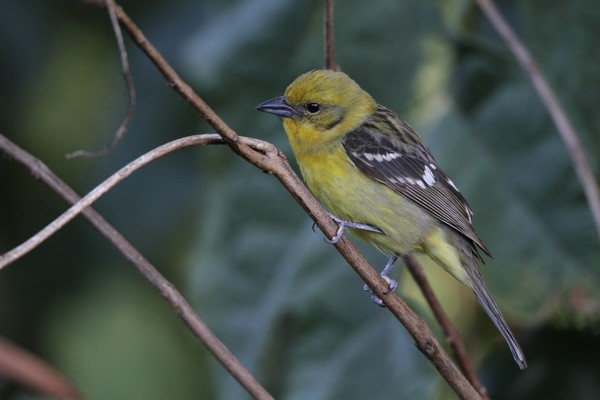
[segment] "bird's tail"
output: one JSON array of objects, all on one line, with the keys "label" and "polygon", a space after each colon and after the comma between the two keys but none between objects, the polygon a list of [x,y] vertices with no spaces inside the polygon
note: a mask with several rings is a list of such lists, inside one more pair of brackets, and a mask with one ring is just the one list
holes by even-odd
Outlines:
[{"label": "bird's tail", "polygon": [[525,369],[527,365],[523,352],[498,307],[491,297],[485,285],[478,266],[478,255],[473,243],[448,229],[444,230],[437,230],[427,237],[424,243],[424,252],[458,280],[474,291],[479,302],[486,312],[507,343],[516,362],[521,369]]},{"label": "bird's tail", "polygon": [[495,302],[491,297],[486,287],[478,267],[476,265],[471,268],[468,268],[468,274],[471,279],[471,287],[475,294],[477,299],[492,321],[504,338],[508,345],[515,361],[521,369],[525,369],[528,366],[523,352],[513,333],[512,332]]}]

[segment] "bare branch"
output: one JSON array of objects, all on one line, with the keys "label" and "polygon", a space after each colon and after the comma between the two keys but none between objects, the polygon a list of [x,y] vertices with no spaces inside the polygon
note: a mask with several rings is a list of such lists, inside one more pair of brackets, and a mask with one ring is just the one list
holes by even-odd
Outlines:
[{"label": "bare branch", "polygon": [[57,399],[74,400],[82,398],[79,392],[71,382],[47,363],[30,353],[5,339],[0,338],[0,377],[4,381],[13,381],[30,390],[34,390]]},{"label": "bare branch", "polygon": [[[194,145],[204,144],[211,140],[223,141],[218,135],[201,135],[178,139],[163,145],[139,157],[122,168],[96,187],[84,197],[78,201],[60,216],[39,232],[20,245],[1,256],[0,257],[0,270],[4,268],[32,250],[60,229],[109,190],[134,172],[150,162],[169,153],[182,148]],[[2,135],[0,139],[3,148],[10,146],[7,138]]]},{"label": "bare branch", "polygon": [[137,97],[135,88],[130,70],[127,51],[124,44],[123,37],[116,15],[113,0],[98,0],[104,1],[108,11],[117,42],[120,56],[122,73],[126,82],[129,99],[129,104],[127,112],[120,124],[111,142],[98,151],[77,150],[66,155],[68,159],[82,156],[91,157],[95,157],[104,155],[111,151],[119,142],[125,133],[128,125],[135,112],[137,101]]},{"label": "bare branch", "polygon": [[456,329],[444,311],[428,281],[422,267],[413,256],[405,256],[404,260],[413,278],[420,288],[435,317],[443,331],[447,341],[453,350],[455,360],[463,373],[469,381],[478,392],[483,400],[488,400],[487,390],[478,379],[468,356],[466,349],[462,340]]},{"label": "bare branch", "polygon": [[115,13],[120,23],[128,33],[131,38],[156,66],[166,79],[168,85],[178,92],[183,98],[187,102],[211,125],[215,128],[218,134],[222,136],[232,149],[242,156],[254,153],[245,143],[237,143],[238,135],[211,109],[177,73],[123,10],[120,5],[115,4]]},{"label": "bare branch", "polygon": [[334,33],[334,23],[333,19],[334,5],[334,0],[325,0],[324,25],[324,32],[325,54],[325,69],[340,71],[340,67],[336,60],[335,56]]},{"label": "bare branch", "polygon": [[[124,256],[154,287],[169,303],[173,309],[177,312],[189,328],[203,343],[215,357],[229,372],[254,398],[264,400],[272,399],[272,397],[241,364],[227,348],[210,330],[185,299],[167,279],[157,270],[114,228],[99,214],[93,208],[85,208],[82,212],[89,222],[111,242]],[[71,204],[80,201],[80,197],[42,162],[11,142],[4,136],[0,134],[0,147],[4,152],[30,169],[33,175],[40,179]],[[181,145],[225,144],[219,135],[203,135],[184,140]],[[256,148],[260,148],[260,144],[256,144]]]},{"label": "bare branch", "polygon": [[585,193],[596,227],[600,239],[600,190],[592,169],[589,164],[586,154],[582,146],[577,133],[557,97],[534,58],[526,47],[502,16],[492,0],[477,0],[478,4],[506,44],[513,53],[518,62],[529,77],[533,85],[549,113],[566,146],[576,173]]}]

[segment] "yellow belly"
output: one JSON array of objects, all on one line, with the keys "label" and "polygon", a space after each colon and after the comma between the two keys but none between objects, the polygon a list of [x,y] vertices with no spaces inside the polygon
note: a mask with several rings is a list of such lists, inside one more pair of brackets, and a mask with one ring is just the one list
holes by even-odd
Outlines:
[{"label": "yellow belly", "polygon": [[353,235],[375,246],[386,255],[400,255],[423,250],[422,243],[436,226],[433,217],[412,202],[383,184],[370,178],[357,169],[346,155],[342,145],[338,144],[334,151],[327,154],[296,154],[296,158],[307,185],[322,204],[338,217],[350,221],[372,225],[382,230],[384,234],[354,229],[350,230]]}]

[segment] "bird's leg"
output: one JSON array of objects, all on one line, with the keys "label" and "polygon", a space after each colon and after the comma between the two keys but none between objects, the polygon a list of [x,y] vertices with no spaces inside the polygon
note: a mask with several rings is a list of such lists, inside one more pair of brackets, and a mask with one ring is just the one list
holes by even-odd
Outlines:
[{"label": "bird's leg", "polygon": [[[386,294],[393,292],[397,287],[398,283],[394,280],[389,277],[389,275],[392,269],[394,264],[398,257],[393,255],[388,261],[385,267],[379,275],[385,280],[388,285],[390,289]],[[385,306],[381,299],[375,295],[369,287],[365,283],[364,290],[371,292],[372,299],[376,304],[380,306],[385,307]]]},{"label": "bird's leg", "polygon": [[[330,244],[334,244],[340,241],[344,233],[345,233],[348,228],[352,228],[356,229],[365,230],[378,233],[384,233],[381,230],[373,226],[366,224],[359,223],[351,221],[344,220],[330,213],[329,212],[330,217],[338,224],[338,229],[335,236],[330,239],[324,237],[324,241]],[[313,222],[313,231],[315,226]]]}]

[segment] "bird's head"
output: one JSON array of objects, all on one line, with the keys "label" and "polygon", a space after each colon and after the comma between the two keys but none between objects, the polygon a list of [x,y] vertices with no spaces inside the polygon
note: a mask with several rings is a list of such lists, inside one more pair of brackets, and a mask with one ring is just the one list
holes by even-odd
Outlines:
[{"label": "bird's head", "polygon": [[284,126],[295,154],[299,150],[309,151],[320,147],[337,139],[358,126],[370,115],[374,112],[376,104],[370,95],[345,73],[328,70],[315,70],[306,73],[295,79],[287,88],[284,95],[264,102],[257,106],[257,110],[277,115],[283,117]]}]

